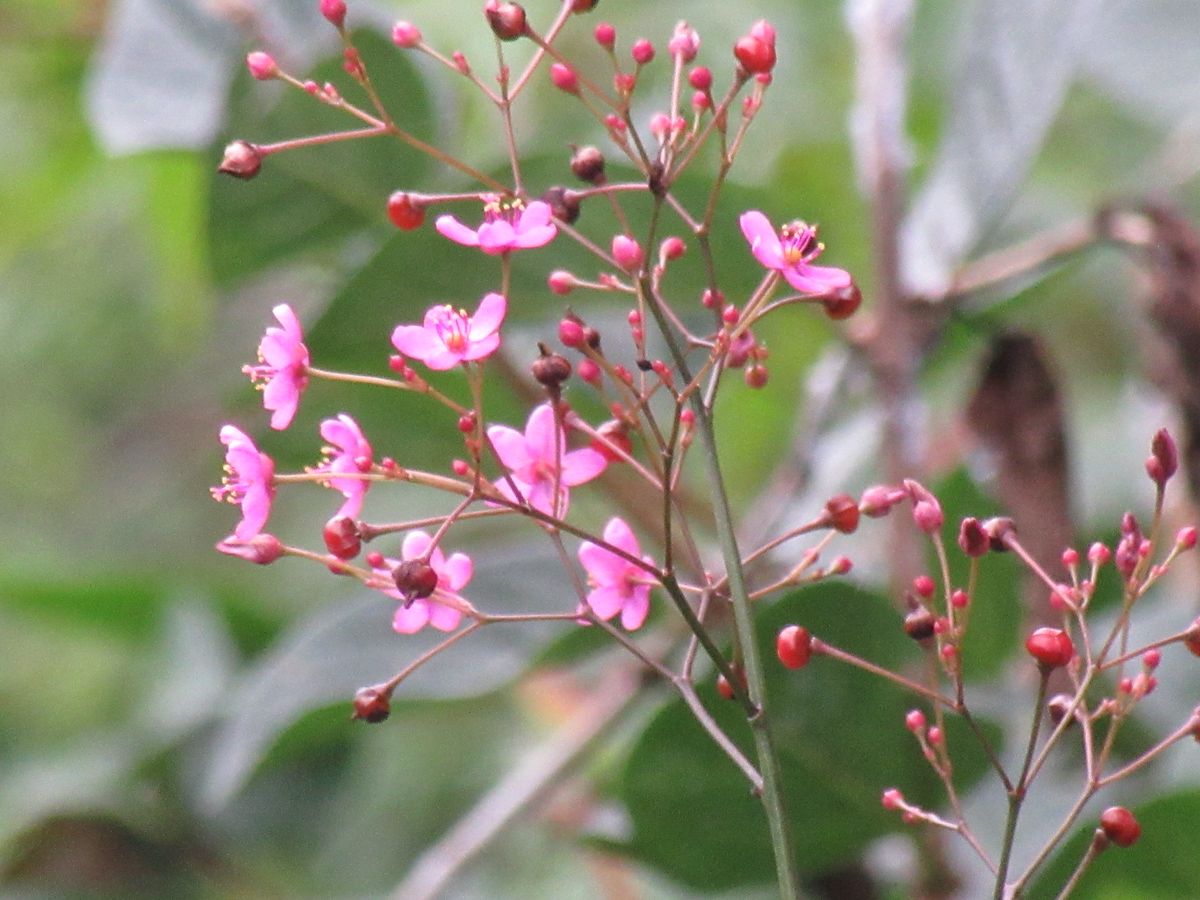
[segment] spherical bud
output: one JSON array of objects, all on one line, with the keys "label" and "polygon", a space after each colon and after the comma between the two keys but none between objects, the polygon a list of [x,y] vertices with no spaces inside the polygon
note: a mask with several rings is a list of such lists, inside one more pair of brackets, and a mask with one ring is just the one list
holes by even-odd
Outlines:
[{"label": "spherical bud", "polygon": [[1025,644],[1027,651],[1044,669],[1049,670],[1067,665],[1073,657],[1075,650],[1070,636],[1064,630],[1048,627],[1043,627],[1035,630],[1027,639]]},{"label": "spherical bud", "polygon": [[918,596],[928,599],[934,595],[936,585],[933,578],[927,575],[921,575],[913,578],[913,589]]},{"label": "spherical bud", "polygon": [[748,35],[740,38],[735,42],[733,50],[734,56],[745,71],[751,75],[771,71],[776,63],[776,53],[774,45],[752,36]]},{"label": "spherical bud", "polygon": [[[1060,724],[1067,715],[1072,703],[1072,698],[1068,695],[1064,693],[1059,693],[1051,697],[1047,702],[1047,713],[1052,723],[1056,725]],[[1074,724],[1074,717],[1070,722]]]},{"label": "spherical bud", "polygon": [[952,663],[958,655],[958,649],[956,645],[948,643],[941,645],[940,651],[940,655],[943,661],[947,663]]},{"label": "spherical bud", "polygon": [[651,133],[659,143],[667,143],[670,138],[672,124],[670,117],[664,113],[660,112],[652,115],[649,124],[649,129]]},{"label": "spherical bud", "polygon": [[1111,552],[1107,546],[1099,542],[1094,542],[1089,548],[1087,556],[1090,563],[1098,567],[1107,563],[1111,558]]},{"label": "spherical bud", "polygon": [[585,343],[585,324],[574,314],[569,314],[560,321],[558,331],[559,339],[564,346],[575,348],[582,348]]},{"label": "spherical bud", "polygon": [[347,8],[346,3],[342,0],[320,0],[319,5],[320,12],[323,17],[337,28],[341,29],[344,25]]},{"label": "spherical bud", "polygon": [[709,96],[705,91],[695,91],[692,96],[691,103],[693,110],[699,113],[711,108],[711,104]]},{"label": "spherical bud", "polygon": [[[724,699],[730,700],[734,700],[736,695],[732,686],[724,674],[720,674],[717,679],[716,684],[718,692]],[[738,681],[739,687],[744,694],[746,688],[746,684],[745,675],[736,664],[732,668],[734,674]]]},{"label": "spherical bud", "polygon": [[905,633],[911,638],[919,641],[927,639],[933,636],[935,628],[935,617],[931,612],[921,607],[917,607],[908,613],[904,619],[903,626]]},{"label": "spherical bud", "polygon": [[778,633],[776,643],[776,651],[781,664],[790,669],[799,669],[807,665],[811,657],[812,649],[812,638],[810,632],[805,627],[794,625],[788,625]]},{"label": "spherical bud", "polygon": [[474,410],[471,410],[459,417],[456,424],[457,429],[461,433],[469,435],[474,433],[478,424],[477,416]]},{"label": "spherical bud", "polygon": [[573,69],[564,64],[556,62],[550,66],[550,74],[553,84],[562,91],[572,94],[577,94],[579,89],[578,78]]},{"label": "spherical bud", "polygon": [[708,288],[702,292],[701,298],[701,302],[704,307],[708,309],[716,309],[724,303],[724,295],[721,291]]},{"label": "spherical bud", "polygon": [[862,301],[862,295],[857,283],[853,281],[847,286],[833,291],[820,297],[826,316],[833,320],[843,320],[853,315],[860,308]]},{"label": "spherical bud", "polygon": [[412,23],[407,21],[397,21],[393,27],[392,32],[392,40],[395,45],[403,49],[411,49],[419,46],[423,39],[420,29]]},{"label": "spherical bud", "polygon": [[1016,531],[1012,518],[1002,517],[993,517],[982,523],[982,528],[988,537],[990,549],[994,552],[1006,552],[1008,548],[1006,541],[1010,536],[1015,536]]},{"label": "spherical bud", "polygon": [[664,261],[673,261],[683,256],[686,251],[686,245],[681,237],[675,236],[669,236],[663,240],[660,246],[660,259]]},{"label": "spherical bud", "polygon": [[689,83],[695,90],[707,93],[711,88],[713,81],[712,71],[707,66],[698,66],[691,70],[688,77]]},{"label": "spherical bud", "polygon": [[594,146],[589,145],[575,149],[570,161],[570,168],[574,175],[581,181],[595,185],[599,185],[605,183],[605,158],[601,150]]},{"label": "spherical bud", "polygon": [[1105,810],[1100,817],[1100,826],[1107,838],[1119,847],[1128,847],[1136,843],[1140,836],[1141,830],[1139,823],[1130,811],[1124,807],[1114,806]]},{"label": "spherical bud", "polygon": [[262,51],[253,51],[246,56],[246,63],[251,75],[257,80],[263,81],[277,78],[279,71],[276,62],[270,54]]},{"label": "spherical bud", "polygon": [[1192,623],[1185,633],[1184,643],[1188,650],[1195,656],[1200,657],[1200,617],[1197,617]]},{"label": "spherical bud", "polygon": [[921,501],[914,504],[912,512],[914,522],[920,530],[928,534],[937,533],[943,524],[943,514],[939,504],[926,501]]},{"label": "spherical bud", "polygon": [[599,45],[607,50],[612,51],[615,45],[616,33],[615,28],[611,23],[603,22],[597,25],[594,30],[594,38]]},{"label": "spherical bud", "polygon": [[547,281],[549,287],[552,292],[561,296],[569,294],[578,282],[572,274],[564,270],[554,270],[549,275]]},{"label": "spherical bud", "polygon": [[671,55],[681,58],[684,63],[689,63],[695,58],[700,46],[700,39],[698,34],[692,27],[681,21],[677,24],[673,35],[668,44],[668,50]]},{"label": "spherical bud", "polygon": [[839,555],[832,560],[828,570],[828,574],[833,575],[844,575],[849,573],[853,566],[852,561],[847,557],[843,555]]},{"label": "spherical bud", "polygon": [[360,688],[356,693],[354,699],[354,712],[351,719],[364,721],[374,724],[386,720],[390,714],[390,693],[378,686]]},{"label": "spherical bud", "polygon": [[828,500],[825,506],[825,513],[830,526],[841,533],[853,533],[858,527],[860,516],[860,511],[858,505],[853,498],[846,494],[838,494]]},{"label": "spherical bud", "polygon": [[1143,665],[1149,670],[1155,669],[1161,662],[1161,652],[1155,648],[1145,652],[1142,657]]},{"label": "spherical bud", "polygon": [[457,476],[464,477],[471,473],[471,468],[468,463],[460,459],[456,459],[452,461],[451,469]]},{"label": "spherical bud", "polygon": [[550,207],[553,217],[568,224],[572,224],[579,219],[581,211],[579,196],[573,191],[560,186],[555,186],[546,190],[539,199]]},{"label": "spherical bud", "polygon": [[964,609],[968,607],[970,603],[970,597],[967,592],[961,589],[956,589],[951,593],[950,600],[951,606],[957,609]]},{"label": "spherical bud", "polygon": [[1078,551],[1073,548],[1066,548],[1061,555],[1061,561],[1064,567],[1069,569],[1078,565],[1080,558]]},{"label": "spherical bud", "polygon": [[527,23],[525,9],[517,3],[498,0],[487,0],[484,7],[485,16],[494,34],[502,41],[514,41],[527,33]]},{"label": "spherical bud", "polygon": [[962,519],[958,539],[958,544],[963,553],[969,557],[979,557],[985,555],[989,548],[990,542],[979,521],[974,516]]},{"label": "spherical bud", "polygon": [[408,193],[403,191],[396,191],[389,196],[387,203],[387,209],[388,217],[395,226],[402,230],[415,230],[423,224],[425,217],[425,206]]},{"label": "spherical bud", "polygon": [[248,541],[242,542],[231,536],[216,544],[216,549],[222,553],[240,558],[259,565],[269,565],[283,555],[283,544],[273,535],[265,533],[259,533]]},{"label": "spherical bud", "polygon": [[905,719],[905,725],[907,729],[914,733],[922,732],[926,727],[926,718],[921,710],[914,709],[907,713]]},{"label": "spherical bud", "polygon": [[902,792],[895,788],[891,788],[884,791],[881,796],[881,804],[885,809],[894,810],[902,808],[905,801]]},{"label": "spherical bud", "polygon": [[1147,460],[1146,467],[1148,474],[1161,490],[1178,469],[1178,451],[1174,440],[1164,427],[1155,433],[1151,443],[1151,457]]},{"label": "spherical bud", "polygon": [[946,635],[950,630],[950,624],[947,618],[940,616],[935,618],[934,625],[934,633],[937,635]]},{"label": "spherical bud", "polygon": [[644,38],[638,38],[631,47],[631,55],[634,61],[639,65],[647,65],[654,57],[655,53],[655,49],[652,43],[648,40]]},{"label": "spherical bud", "polygon": [[452,61],[457,71],[464,75],[470,75],[471,69],[469,62],[462,52],[456,50],[451,55]]},{"label": "spherical bud", "polygon": [[721,312],[721,318],[722,322],[728,325],[736,325],[740,318],[740,313],[736,305],[730,304],[724,307]]},{"label": "spherical bud", "polygon": [[769,378],[769,373],[766,366],[759,363],[755,363],[747,366],[744,371],[744,380],[747,386],[753,389],[761,389],[767,385]]},{"label": "spherical bud", "polygon": [[420,559],[402,561],[393,569],[392,576],[397,588],[408,602],[429,597],[437,587],[438,581],[438,576],[436,572],[428,562]]},{"label": "spherical bud", "polygon": [[544,353],[531,364],[531,371],[535,379],[546,388],[556,390],[570,377],[572,370],[571,363],[563,356],[551,353]]},{"label": "spherical bud", "polygon": [[256,146],[244,140],[237,140],[226,146],[221,163],[218,168],[218,172],[244,180],[248,180],[256,176],[260,170],[262,161],[262,155]]},{"label": "spherical bud", "polygon": [[343,560],[349,560],[357,556],[361,549],[361,535],[356,521],[348,516],[335,516],[326,523],[323,530],[323,537],[326,547],[333,556]]},{"label": "spherical bud", "polygon": [[1178,531],[1176,538],[1176,545],[1181,552],[1195,548],[1197,544],[1197,528],[1194,526],[1185,526]]},{"label": "spherical bud", "polygon": [[860,512],[868,517],[877,518],[887,515],[892,507],[906,498],[908,494],[900,489],[884,485],[876,485],[866,489],[861,496],[859,503]]},{"label": "spherical bud", "polygon": [[572,11],[577,14],[582,14],[593,10],[598,4],[599,0],[573,0],[572,5]]},{"label": "spherical bud", "polygon": [[927,735],[927,741],[932,745],[937,746],[943,743],[944,736],[941,728],[934,726],[929,729]]},{"label": "spherical bud", "polygon": [[599,386],[602,379],[602,371],[597,363],[589,358],[581,359],[577,368],[577,373],[582,380],[594,386]]},{"label": "spherical bud", "polygon": [[644,254],[640,245],[635,239],[627,235],[620,234],[613,237],[611,244],[612,255],[618,266],[627,272],[633,273],[639,270],[644,260]]}]

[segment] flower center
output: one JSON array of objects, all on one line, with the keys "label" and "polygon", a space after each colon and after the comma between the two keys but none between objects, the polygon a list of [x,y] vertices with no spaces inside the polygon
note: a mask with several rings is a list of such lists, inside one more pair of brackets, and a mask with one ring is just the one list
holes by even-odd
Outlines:
[{"label": "flower center", "polygon": [[498,197],[493,197],[485,203],[484,210],[485,221],[492,222],[503,220],[515,226],[525,208],[525,204],[519,198],[502,199]]},{"label": "flower center", "polygon": [[466,311],[462,309],[456,310],[448,304],[435,309],[433,316],[433,325],[438,337],[449,351],[460,353],[468,349],[469,339],[470,319]]},{"label": "flower center", "polygon": [[808,263],[817,257],[824,249],[824,245],[816,241],[817,226],[808,224],[800,220],[796,220],[781,226],[780,235],[784,260],[790,266]]}]

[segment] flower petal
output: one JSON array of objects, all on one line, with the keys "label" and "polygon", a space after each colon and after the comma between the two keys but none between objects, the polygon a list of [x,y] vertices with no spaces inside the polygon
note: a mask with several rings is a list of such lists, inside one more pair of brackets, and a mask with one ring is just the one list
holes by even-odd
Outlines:
[{"label": "flower petal", "polygon": [[586,542],[579,547],[578,556],[581,564],[592,581],[597,585],[610,586],[624,583],[629,565],[627,561],[605,549],[591,542]]},{"label": "flower petal", "polygon": [[509,250],[514,244],[516,233],[511,224],[503,220],[482,223],[478,231],[478,244],[481,249],[490,254],[498,254]]},{"label": "flower petal", "polygon": [[476,312],[470,319],[469,337],[472,341],[479,340],[492,334],[500,328],[507,310],[507,302],[502,294],[491,292],[483,297]]},{"label": "flower petal", "polygon": [[518,232],[511,244],[512,247],[519,249],[530,249],[543,246],[553,240],[557,233],[557,227],[551,224],[530,228]]},{"label": "flower petal", "polygon": [[450,369],[462,362],[465,357],[463,353],[443,348],[443,349],[430,355],[423,360],[424,364],[430,369],[436,371],[445,371]]},{"label": "flower petal", "polygon": [[784,279],[797,291],[804,294],[821,295],[848,286],[852,280],[850,275],[844,270],[836,268],[806,265],[783,268]]},{"label": "flower petal", "polygon": [[293,419],[297,409],[300,396],[300,392],[296,382],[287,371],[278,374],[267,382],[263,391],[263,404],[265,409],[273,412],[270,422],[272,428],[276,430],[286,429]]},{"label": "flower petal", "polygon": [[404,561],[422,558],[427,552],[432,539],[425,531],[415,530],[407,533],[403,541],[401,551],[401,556]]},{"label": "flower petal", "polygon": [[778,235],[771,223],[761,211],[751,210],[743,214],[739,219],[742,232],[749,244],[752,253],[760,264],[767,268],[777,270],[782,269],[784,265],[782,246]]},{"label": "flower petal", "polygon": [[525,430],[525,440],[529,451],[536,459],[553,465],[557,462],[560,449],[565,451],[565,440],[550,404],[541,404],[530,414]]},{"label": "flower petal", "polygon": [[452,632],[458,627],[463,614],[454,607],[433,601],[427,604],[429,608],[429,622],[434,628],[444,632]]},{"label": "flower petal", "polygon": [[548,225],[552,225],[553,212],[551,207],[545,201],[533,201],[527,205],[520,215],[516,227],[517,232],[521,233]]},{"label": "flower petal", "polygon": [[396,610],[393,617],[393,629],[397,632],[403,634],[412,634],[421,630],[428,622],[430,618],[429,606],[425,600],[415,600],[407,607],[400,605]]},{"label": "flower petal", "polygon": [[[519,472],[532,466],[536,460],[530,452],[525,436],[508,426],[496,425],[488,428],[487,433],[489,440],[495,449],[497,455],[504,466],[513,472]],[[497,479],[497,484],[501,483],[504,479]]]},{"label": "flower petal", "polygon": [[607,543],[634,556],[640,556],[641,552],[637,539],[625,521],[618,517],[613,517],[607,523],[604,530],[604,538]]},{"label": "flower petal", "polygon": [[408,325],[402,325],[396,327],[392,335],[391,342],[398,352],[409,357],[424,361],[429,357],[440,351],[444,351],[445,346],[436,333],[429,330],[422,326]]},{"label": "flower petal", "polygon": [[614,587],[602,586],[591,591],[587,596],[588,604],[596,615],[602,619],[606,620],[610,619],[620,612],[627,599]]},{"label": "flower petal", "polygon": [[621,622],[623,627],[629,631],[633,631],[641,627],[647,616],[649,609],[649,599],[650,587],[646,585],[637,585],[625,602],[621,612]]},{"label": "flower petal", "polygon": [[[466,352],[460,355],[460,359],[471,360],[477,360],[485,358],[490,355],[498,348],[500,341],[500,336],[497,332],[485,337],[471,341]],[[431,363],[430,368],[435,368]]]},{"label": "flower petal", "polygon": [[601,474],[607,466],[607,459],[600,453],[590,448],[583,448],[565,454],[562,459],[561,472],[561,482],[567,486],[577,486],[593,479]]},{"label": "flower petal", "polygon": [[461,222],[452,215],[447,214],[438,217],[435,223],[436,230],[444,236],[465,246],[476,247],[481,246],[478,233]]},{"label": "flower petal", "polygon": [[446,559],[439,569],[439,577],[445,579],[445,588],[454,592],[461,590],[465,585],[469,583],[473,575],[473,562],[470,557],[463,553],[457,552]]}]

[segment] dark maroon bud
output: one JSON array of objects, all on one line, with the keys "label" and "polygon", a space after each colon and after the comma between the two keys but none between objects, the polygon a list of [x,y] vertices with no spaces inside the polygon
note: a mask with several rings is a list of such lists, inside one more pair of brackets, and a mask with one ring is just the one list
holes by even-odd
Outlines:
[{"label": "dark maroon bud", "polygon": [[[1067,715],[1068,711],[1071,707],[1072,699],[1069,695],[1061,693],[1051,697],[1047,703],[1047,710],[1050,720],[1056,725],[1060,724]],[[1073,717],[1070,724],[1074,724]]]},{"label": "dark maroon bud", "polygon": [[233,556],[261,565],[269,565],[283,555],[283,546],[275,536],[265,533],[260,533],[245,543],[232,536],[220,542],[216,546],[217,551]]},{"label": "dark maroon bud", "polygon": [[357,691],[354,698],[352,719],[365,721],[372,724],[379,723],[387,719],[390,714],[390,691],[385,690],[382,686],[363,687]]},{"label": "dark maroon bud", "polygon": [[579,14],[591,11],[598,5],[599,0],[573,0],[572,5],[572,11]]},{"label": "dark maroon bud", "polygon": [[237,140],[226,146],[222,161],[218,168],[218,172],[245,180],[249,180],[257,175],[261,167],[262,157],[260,152],[256,146],[244,140]]},{"label": "dark maroon bud", "polygon": [[1139,839],[1141,832],[1140,826],[1136,819],[1130,811],[1123,807],[1116,806],[1106,809],[1102,814],[1100,820],[1100,827],[1107,838],[1120,847],[1128,847],[1134,844]]},{"label": "dark maroon bud", "polygon": [[824,307],[827,317],[834,320],[843,320],[853,315],[862,304],[862,295],[857,283],[852,281],[848,286],[837,289],[828,294],[821,296],[820,301]]},{"label": "dark maroon bud", "polygon": [[935,632],[936,617],[928,610],[918,605],[906,615],[903,624],[904,631],[910,638],[920,641],[932,637]]},{"label": "dark maroon bud", "polygon": [[958,540],[959,547],[967,557],[979,557],[984,555],[988,552],[990,544],[990,538],[976,518],[969,517],[962,520]]},{"label": "dark maroon bud", "polygon": [[502,41],[514,41],[527,33],[526,13],[523,7],[516,3],[497,0],[488,0],[484,7],[485,16],[493,32]]},{"label": "dark maroon bud", "polygon": [[1151,456],[1147,461],[1147,472],[1161,489],[1178,469],[1178,453],[1176,445],[1168,431],[1164,428],[1159,430],[1153,437],[1151,445]]},{"label": "dark maroon bud", "polygon": [[857,501],[853,498],[846,494],[838,494],[827,501],[825,508],[831,527],[842,533],[852,533],[858,528],[860,513]]},{"label": "dark maroon bud", "polygon": [[534,377],[538,382],[549,389],[556,391],[570,376],[572,372],[571,363],[563,356],[548,352],[543,345],[541,346],[542,355],[532,363],[531,370]]},{"label": "dark maroon bud", "polygon": [[605,158],[603,154],[597,147],[590,145],[574,149],[570,164],[572,172],[583,182],[595,185],[605,184]]},{"label": "dark maroon bud", "polygon": [[981,526],[988,538],[991,551],[996,552],[1006,552],[1008,548],[1006,542],[1008,536],[1016,534],[1015,526],[1011,518],[1005,517],[994,517],[983,522]]},{"label": "dark maroon bud", "polygon": [[331,554],[340,559],[347,560],[352,559],[357,556],[361,549],[361,535],[356,521],[348,516],[335,516],[326,523],[323,532],[323,537],[327,548]]},{"label": "dark maroon bud", "polygon": [[562,187],[552,187],[543,194],[540,199],[549,205],[555,218],[568,224],[572,224],[578,220],[581,212],[581,205],[578,197],[575,192]]},{"label": "dark maroon bud", "polygon": [[429,597],[438,586],[438,578],[437,574],[427,561],[419,559],[403,561],[393,569],[392,576],[398,589],[404,597],[406,602],[410,603],[415,600]]}]

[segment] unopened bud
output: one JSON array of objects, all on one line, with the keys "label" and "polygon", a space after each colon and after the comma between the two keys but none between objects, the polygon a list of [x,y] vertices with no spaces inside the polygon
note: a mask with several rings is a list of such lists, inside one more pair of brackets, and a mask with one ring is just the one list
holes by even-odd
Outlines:
[{"label": "unopened bud", "polygon": [[283,555],[283,547],[281,543],[275,536],[265,533],[261,533],[246,541],[241,541],[231,536],[216,544],[216,549],[222,553],[240,558],[259,565],[269,565]]},{"label": "unopened bud", "polygon": [[907,498],[906,492],[898,488],[884,485],[878,485],[867,488],[862,494],[859,502],[860,512],[868,517],[877,518],[887,515],[892,507]]},{"label": "unopened bud", "polygon": [[395,45],[403,49],[411,49],[419,46],[423,39],[420,29],[412,23],[407,21],[397,21],[393,27],[392,32],[392,40]]},{"label": "unopened bud", "polygon": [[257,80],[270,80],[276,78],[279,72],[276,62],[270,54],[262,51],[253,51],[248,54],[246,58],[247,67],[253,77]]},{"label": "unopened bud", "polygon": [[402,230],[414,230],[420,227],[425,219],[425,206],[408,193],[403,191],[396,191],[389,196],[387,204],[387,210],[389,218],[396,227]]},{"label": "unopened bud", "polygon": [[544,202],[550,207],[554,218],[569,224],[575,223],[579,218],[581,211],[581,206],[578,196],[575,192],[559,186],[547,189],[540,198]]},{"label": "unopened bud", "polygon": [[237,140],[226,146],[222,161],[218,168],[218,172],[244,180],[248,180],[256,176],[261,169],[262,155],[256,146],[244,140]]},{"label": "unopened bud", "polygon": [[551,80],[556,87],[569,94],[577,94],[579,90],[578,77],[573,69],[565,64],[556,62],[551,65],[550,70]]},{"label": "unopened bud", "polygon": [[776,53],[775,46],[751,35],[740,37],[736,42],[733,49],[735,58],[746,72],[752,75],[769,72],[773,69],[776,63]]},{"label": "unopened bud", "polygon": [[347,9],[346,3],[342,0],[320,0],[319,7],[321,15],[337,28],[339,29],[343,28]]},{"label": "unopened bud", "polygon": [[547,279],[548,286],[553,293],[561,296],[569,294],[577,284],[577,280],[571,273],[564,270],[555,270],[550,273]]},{"label": "unopened bud", "polygon": [[824,507],[831,527],[842,533],[853,533],[858,527],[860,515],[860,508],[853,498],[846,494],[838,494],[828,500]]},{"label": "unopened bud", "polygon": [[700,46],[700,39],[697,32],[684,21],[677,24],[673,35],[668,44],[668,52],[673,56],[677,56],[685,63],[691,62],[697,54]]},{"label": "unopened bud", "polygon": [[611,24],[606,22],[602,22],[597,25],[594,30],[594,38],[598,44],[609,51],[613,50],[615,45],[616,35],[615,27]]},{"label": "unopened bud", "polygon": [[644,255],[639,243],[633,238],[627,235],[620,234],[613,237],[611,244],[611,249],[615,262],[626,272],[636,272],[641,266],[644,260]]},{"label": "unopened bud", "polygon": [[402,561],[394,568],[392,575],[394,582],[406,601],[410,603],[414,600],[428,598],[437,587],[438,581],[437,573],[428,562],[420,559]]},{"label": "unopened bud", "polygon": [[572,370],[571,363],[563,356],[549,352],[542,346],[542,355],[531,364],[531,371],[535,380],[550,390],[555,391],[570,377]]},{"label": "unopened bud", "polygon": [[1164,427],[1155,433],[1151,443],[1151,454],[1146,463],[1146,470],[1152,480],[1162,489],[1166,483],[1176,472],[1178,468],[1178,451],[1174,440]]},{"label": "unopened bud", "polygon": [[609,462],[622,462],[632,454],[633,446],[628,433],[628,427],[623,421],[615,419],[604,422],[596,430],[602,439],[593,439],[590,444],[591,449],[595,450],[605,457]]},{"label": "unopened bud", "polygon": [[484,8],[485,16],[494,34],[502,41],[514,41],[526,34],[527,30],[526,14],[524,8],[516,3],[497,0],[488,0]]},{"label": "unopened bud", "polygon": [[988,552],[990,541],[979,521],[973,517],[969,517],[962,520],[958,540],[959,547],[966,556],[973,558],[983,556]]},{"label": "unopened bud", "polygon": [[583,182],[598,185],[605,183],[605,158],[600,148],[590,145],[574,149],[570,163],[570,167],[574,175]]},{"label": "unopened bud", "polygon": [[1008,548],[1006,541],[1008,537],[1015,535],[1016,531],[1015,526],[1011,518],[1005,517],[994,517],[982,523],[982,528],[989,538],[990,548],[993,552],[1006,552]]},{"label": "unopened bud", "polygon": [[653,44],[648,40],[644,38],[640,38],[635,41],[631,48],[631,56],[638,65],[645,65],[652,61],[655,54],[655,50]]},{"label": "unopened bud", "polygon": [[357,691],[354,698],[354,711],[351,719],[364,721],[375,724],[386,720],[390,714],[390,694],[381,686],[363,687]]},{"label": "unopened bud", "polygon": [[822,295],[819,299],[823,306],[826,316],[833,320],[843,320],[853,315],[860,308],[862,301],[862,295],[857,283],[852,281],[849,285],[836,289],[828,294]]},{"label": "unopened bud", "polygon": [[323,530],[323,538],[327,548],[331,554],[340,559],[345,560],[353,559],[361,551],[361,534],[355,520],[348,516],[335,516],[326,523]]}]

